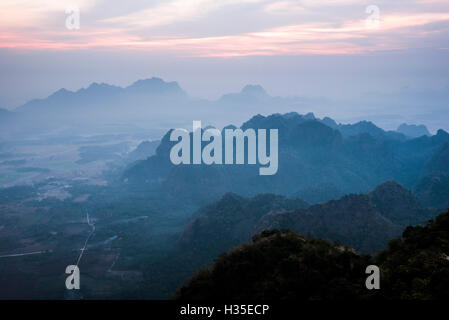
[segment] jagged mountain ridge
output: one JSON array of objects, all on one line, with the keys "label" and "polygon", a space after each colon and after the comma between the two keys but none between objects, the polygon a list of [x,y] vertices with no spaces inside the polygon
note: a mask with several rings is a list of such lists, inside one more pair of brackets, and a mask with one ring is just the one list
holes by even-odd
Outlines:
[{"label": "jagged mountain ridge", "polygon": [[[449,134],[441,129],[432,137],[424,136],[416,139],[400,140],[393,138],[377,137],[365,132],[354,136],[345,136],[337,129],[333,129],[310,115],[303,116],[296,113],[276,114],[268,116],[256,115],[242,125],[242,129],[275,128],[279,130],[279,168],[277,174],[272,176],[258,176],[258,166],[252,165],[241,166],[237,165],[173,165],[169,159],[169,150],[176,143],[169,141],[170,130],[164,137],[154,156],[144,161],[140,161],[126,171],[122,180],[129,184],[138,184],[160,188],[167,191],[197,199],[203,204],[218,198],[227,192],[234,192],[246,196],[262,193],[272,193],[290,196],[297,193],[305,196],[304,200],[313,203],[324,201],[349,193],[359,193],[366,192],[386,180],[395,180],[409,188],[413,188],[421,177],[425,163],[440,146],[449,140]],[[318,199],[312,195],[307,199],[307,193],[299,192],[310,187],[320,192],[328,189]]]},{"label": "jagged mountain ridge", "polygon": [[[154,138],[158,139],[169,127],[189,125],[194,118],[212,122],[215,126],[223,126],[227,123],[240,122],[242,118],[248,118],[257,113],[270,114],[274,112],[288,112],[292,110],[302,110],[312,103],[308,99],[301,97],[277,97],[269,95],[261,85],[246,85],[240,92],[225,94],[217,100],[196,99],[188,96],[177,82],[167,82],[159,78],[154,77],[147,79],[139,80],[126,87],[121,87],[104,83],[93,83],[76,91],[70,91],[63,88],[43,99],[34,99],[15,109],[14,123],[9,124],[8,129],[14,134],[25,134],[46,133],[63,129],[74,128],[81,133],[95,131],[95,126],[113,125],[117,123],[136,126],[135,130],[144,128],[148,126],[157,127]],[[391,131],[385,131],[370,123],[360,122],[352,125],[344,124],[338,124],[333,120],[327,117],[321,120],[310,113],[304,116],[304,120],[318,120],[341,131],[344,136],[365,132],[382,137],[404,139],[404,135]],[[117,127],[105,127],[105,130],[117,129]]]},{"label": "jagged mountain ridge", "polygon": [[435,211],[422,208],[416,198],[404,187],[393,181],[388,181],[366,194],[351,194],[338,199],[310,206],[300,199],[288,199],[283,197],[271,195],[259,195],[253,198],[243,198],[234,194],[227,194],[217,201],[200,209],[185,229],[179,241],[180,250],[199,253],[211,257],[251,239],[252,236],[265,230],[280,229],[289,229],[308,236],[323,238],[349,245],[361,252],[377,252],[385,247],[389,239],[400,234],[405,225],[423,223],[434,216]]},{"label": "jagged mountain ridge", "polygon": [[397,132],[399,132],[409,137],[414,138],[422,136],[428,136],[432,135],[430,133],[425,125],[417,125],[411,124],[411,125],[404,123],[397,128]]},{"label": "jagged mountain ridge", "polygon": [[[136,95],[143,95],[149,98],[152,96],[186,96],[186,94],[179,86],[177,82],[166,82],[159,78],[154,77],[149,79],[139,80],[124,88],[104,83],[93,83],[86,88],[82,88],[76,91],[70,91],[63,88],[57,91],[45,99],[36,99],[28,102],[22,106],[18,107],[15,111],[20,112],[30,112],[59,111],[55,108],[77,108],[81,109],[87,106],[99,103],[105,103],[112,102],[118,99],[122,99],[126,96]],[[99,107],[105,107],[100,104]]]}]

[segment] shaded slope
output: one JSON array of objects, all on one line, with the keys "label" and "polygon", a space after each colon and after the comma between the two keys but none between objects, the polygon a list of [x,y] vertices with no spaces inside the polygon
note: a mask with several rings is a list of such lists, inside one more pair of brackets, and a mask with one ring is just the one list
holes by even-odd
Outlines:
[{"label": "shaded slope", "polygon": [[189,282],[179,290],[178,299],[187,300],[278,300],[353,299],[360,298],[366,290],[364,284],[364,270],[369,262],[369,258],[357,255],[349,249],[334,245],[324,240],[306,238],[290,231],[272,231],[263,233],[253,238],[253,242],[236,248],[228,253],[221,255],[211,268],[204,268],[191,278]]},{"label": "shaded slope", "polygon": [[250,240],[254,232],[254,227],[262,216],[272,211],[289,210],[307,207],[307,203],[300,199],[289,199],[282,196],[267,194],[258,195],[252,198],[245,198],[231,193],[227,193],[220,200],[202,208],[196,213],[194,218],[185,228],[179,242],[179,249],[184,250],[189,250],[190,253],[196,253],[207,260],[207,257],[212,257],[237,245]]},{"label": "shaded slope", "polygon": [[[254,237],[252,242],[242,245],[219,257],[212,265],[197,272],[178,292],[177,299],[192,301],[223,300],[369,300],[437,300],[446,301],[449,297],[449,211],[423,226],[407,228],[400,239],[392,239],[387,250],[374,257],[359,255],[348,247],[341,247],[324,240],[307,238],[291,231],[265,231]],[[366,275],[365,270],[367,266],[373,264],[380,267],[380,290],[367,290],[365,286]]]}]

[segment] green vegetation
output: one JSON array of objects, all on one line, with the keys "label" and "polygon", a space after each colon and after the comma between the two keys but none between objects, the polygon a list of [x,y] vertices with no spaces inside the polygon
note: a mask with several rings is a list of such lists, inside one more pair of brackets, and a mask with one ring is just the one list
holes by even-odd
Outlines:
[{"label": "green vegetation", "polygon": [[181,288],[179,294],[180,299],[196,300],[233,299],[271,299],[275,300],[296,299],[306,300],[327,299],[355,299],[361,296],[365,290],[364,281],[365,276],[364,271],[370,260],[368,256],[361,256],[356,254],[349,248],[336,245],[321,239],[309,239],[290,231],[280,231],[275,230],[262,232],[259,236],[255,236],[252,243],[243,245],[234,249],[229,253],[221,255],[211,268],[204,268],[191,279],[189,284]]},{"label": "green vegetation", "polygon": [[[430,222],[425,226],[409,227],[405,230],[401,239],[391,239],[388,249],[373,257],[357,254],[350,248],[337,245],[324,240],[307,238],[290,231],[265,231],[254,237],[252,243],[242,245],[219,257],[212,266],[202,269],[193,276],[189,282],[179,290],[178,299],[192,300],[239,299],[273,299],[277,300],[292,299],[308,300],[373,299],[447,299],[449,295],[449,211]],[[381,290],[366,290],[365,285],[365,268],[371,264],[379,265],[381,272]]]},{"label": "green vegetation", "polygon": [[389,298],[396,299],[449,299],[449,212],[439,215],[434,221],[430,220],[426,226],[419,226],[409,227],[405,230],[401,239],[394,239],[390,241],[388,249],[380,253],[377,258],[377,262],[381,267],[384,284],[381,294]]}]

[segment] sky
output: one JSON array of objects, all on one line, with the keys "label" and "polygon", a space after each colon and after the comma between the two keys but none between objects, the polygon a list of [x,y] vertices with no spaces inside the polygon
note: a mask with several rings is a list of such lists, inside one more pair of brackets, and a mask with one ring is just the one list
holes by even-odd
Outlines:
[{"label": "sky", "polygon": [[191,96],[214,99],[225,93],[239,91],[246,83],[261,84],[271,95],[321,97],[342,101],[361,101],[368,93],[383,96],[399,94],[405,90],[416,92],[445,92],[449,91],[449,0],[443,0],[358,0],[283,0],[279,1],[259,0],[176,0],[152,1],[134,0],[125,1],[106,0],[1,0],[0,8],[0,108],[12,109],[33,98],[42,98],[63,87],[74,91],[95,81],[125,86],[139,79],[157,76],[169,81],[177,81]]}]

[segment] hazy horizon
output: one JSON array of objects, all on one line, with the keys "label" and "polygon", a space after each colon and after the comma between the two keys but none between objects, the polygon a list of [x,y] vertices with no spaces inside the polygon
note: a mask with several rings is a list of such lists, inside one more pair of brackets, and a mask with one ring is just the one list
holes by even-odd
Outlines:
[{"label": "hazy horizon", "polygon": [[449,62],[449,2],[440,0],[376,1],[335,0],[324,3],[306,0],[256,0],[215,2],[206,0],[173,1],[130,1],[126,6],[116,1],[79,1],[75,7],[71,1],[38,0],[33,2],[4,0],[0,5],[0,68],[0,108],[11,110],[35,98],[44,98],[61,88],[75,91],[97,81],[124,87],[139,79],[159,77],[167,81],[176,81],[192,97],[214,100],[227,93],[240,91],[245,84],[260,84],[272,96],[297,96],[309,99],[312,104],[305,110],[291,111],[312,111],[321,116],[329,115],[340,121],[351,121],[366,118],[387,129],[394,129],[401,122],[424,123],[433,131],[439,128],[448,130]]},{"label": "hazy horizon", "polygon": [[[444,110],[445,104],[444,98],[449,95],[449,86],[434,89],[428,88],[415,88],[406,86],[393,90],[381,92],[381,91],[348,92],[334,95],[329,95],[300,91],[279,89],[280,83],[253,81],[249,78],[247,82],[240,80],[233,83],[233,78],[226,79],[229,83],[223,86],[229,89],[216,92],[210,95],[202,94],[201,87],[198,92],[191,83],[178,81],[177,79],[165,78],[155,74],[124,81],[87,81],[80,86],[70,85],[64,85],[61,81],[56,85],[60,85],[45,93],[27,99],[22,103],[11,108],[3,108],[10,111],[14,111],[26,103],[36,99],[44,99],[61,89],[66,89],[72,92],[87,88],[94,83],[103,83],[124,88],[139,80],[148,79],[153,77],[160,78],[167,82],[177,82],[190,98],[201,100],[217,101],[223,96],[230,93],[238,93],[247,85],[260,85],[271,97],[294,98],[306,99],[307,105],[300,109],[280,110],[280,112],[292,111],[304,114],[310,112],[321,118],[328,116],[341,123],[351,123],[363,120],[372,121],[381,128],[388,130],[395,130],[401,123],[414,124],[425,124],[433,134],[439,129],[449,130],[445,120],[449,117],[449,112],[440,113],[436,118],[431,116],[433,110],[441,105],[441,110]],[[424,103],[429,103],[427,111],[425,107],[420,107]],[[410,104],[410,110],[403,109],[406,104]],[[209,87],[214,88],[214,83],[209,82]],[[262,114],[270,114],[261,110]],[[424,100],[430,97],[430,101]],[[270,113],[276,113],[275,109]],[[233,123],[237,125],[242,123]],[[242,118],[242,122],[246,120]]]}]

